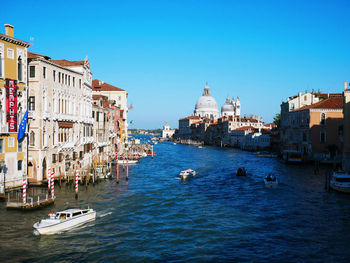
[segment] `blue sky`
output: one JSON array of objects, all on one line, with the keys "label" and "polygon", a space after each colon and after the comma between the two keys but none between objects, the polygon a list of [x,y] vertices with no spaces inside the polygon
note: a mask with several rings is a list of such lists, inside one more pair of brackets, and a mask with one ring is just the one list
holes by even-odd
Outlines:
[{"label": "blue sky", "polygon": [[167,120],[172,127],[177,127],[179,118],[192,114],[197,99],[201,96],[205,83],[208,82],[212,95],[216,100],[220,109],[227,96],[240,97],[242,114],[252,114],[261,115],[268,123],[280,109],[281,100],[305,90],[320,90],[324,92],[342,92],[344,80],[350,80],[349,64],[350,60],[350,36],[349,1],[218,1],[153,1],[149,0],[145,1],[13,1],[1,0],[2,6],[0,10],[0,24],[10,23],[15,26],[15,37],[27,41],[34,37],[32,51],[48,55],[55,59],[82,60],[87,55],[90,61],[94,77],[129,91],[128,104],[132,103],[134,107],[129,113],[129,118],[135,122],[130,128],[159,128]]}]

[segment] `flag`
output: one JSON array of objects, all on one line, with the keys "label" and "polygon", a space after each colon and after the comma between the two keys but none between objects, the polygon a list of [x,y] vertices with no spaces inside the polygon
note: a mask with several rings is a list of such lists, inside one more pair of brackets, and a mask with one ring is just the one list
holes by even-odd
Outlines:
[{"label": "flag", "polygon": [[28,113],[28,109],[27,109],[23,117],[19,127],[18,135],[17,140],[19,141],[24,137],[26,129],[27,123]]},{"label": "flag", "polygon": [[133,105],[132,104],[129,106],[129,110],[132,110],[133,109]]},{"label": "flag", "polygon": [[131,120],[130,123],[131,125],[133,122],[133,120]]}]

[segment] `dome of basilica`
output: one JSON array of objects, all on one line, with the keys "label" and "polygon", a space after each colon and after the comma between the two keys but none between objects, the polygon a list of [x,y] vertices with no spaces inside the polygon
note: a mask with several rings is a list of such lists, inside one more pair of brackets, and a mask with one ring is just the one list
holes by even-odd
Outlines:
[{"label": "dome of basilica", "polygon": [[222,107],[221,110],[221,112],[222,114],[226,112],[230,112],[228,113],[234,112],[234,105],[230,102],[230,98],[228,96],[225,103]]},{"label": "dome of basilica", "polygon": [[205,117],[213,119],[217,119],[219,117],[219,113],[216,101],[211,95],[210,92],[209,87],[207,84],[204,89],[203,95],[196,102],[194,114],[198,116]]}]

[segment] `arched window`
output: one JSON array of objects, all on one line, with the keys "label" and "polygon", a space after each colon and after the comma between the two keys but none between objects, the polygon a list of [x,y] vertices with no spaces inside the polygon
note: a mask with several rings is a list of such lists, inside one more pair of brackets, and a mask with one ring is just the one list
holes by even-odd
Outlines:
[{"label": "arched window", "polygon": [[23,77],[22,70],[23,65],[21,56],[19,56],[18,59],[18,79],[19,81],[23,81]]},{"label": "arched window", "polygon": [[34,131],[31,131],[30,136],[30,146],[35,146],[35,135]]}]

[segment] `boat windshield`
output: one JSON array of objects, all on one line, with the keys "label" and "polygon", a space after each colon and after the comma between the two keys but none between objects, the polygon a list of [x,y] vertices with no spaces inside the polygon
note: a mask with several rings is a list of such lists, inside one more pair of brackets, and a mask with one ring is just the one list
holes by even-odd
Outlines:
[{"label": "boat windshield", "polygon": [[59,213],[59,219],[63,219],[62,220],[66,219],[67,215],[65,213],[61,213],[60,215]]},{"label": "boat windshield", "polygon": [[350,182],[350,178],[335,178],[336,182]]}]

